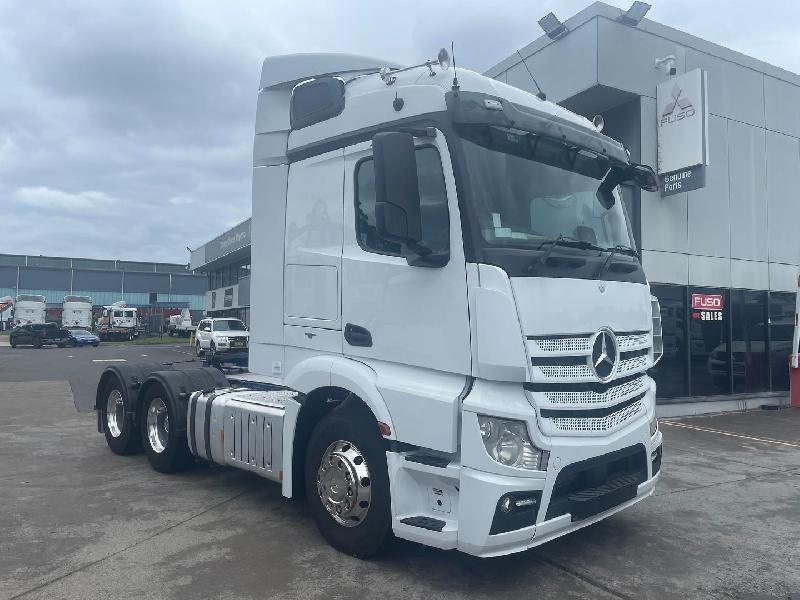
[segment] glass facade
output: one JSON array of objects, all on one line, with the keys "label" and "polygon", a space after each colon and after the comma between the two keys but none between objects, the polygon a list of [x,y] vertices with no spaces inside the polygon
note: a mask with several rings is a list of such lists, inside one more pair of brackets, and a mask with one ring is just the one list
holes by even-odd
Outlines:
[{"label": "glass facade", "polygon": [[650,372],[656,381],[658,397],[663,399],[768,392],[783,392],[788,390],[788,366],[794,323],[795,295],[790,293],[664,285],[651,285],[651,292],[660,300],[664,345],[664,357]]},{"label": "glass facade", "polygon": [[208,272],[208,288],[212,290],[231,286],[238,283],[239,279],[250,275],[250,271],[251,267],[249,259],[240,262],[222,266],[218,269]]}]

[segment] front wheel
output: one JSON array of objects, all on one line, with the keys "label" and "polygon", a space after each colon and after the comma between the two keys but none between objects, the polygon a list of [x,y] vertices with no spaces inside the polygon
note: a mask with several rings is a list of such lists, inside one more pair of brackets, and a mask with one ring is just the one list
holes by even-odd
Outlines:
[{"label": "front wheel", "polygon": [[42,348],[43,344],[42,340],[37,338],[38,339],[34,339],[33,343],[33,347],[37,349],[38,349]]},{"label": "front wheel", "polygon": [[77,347],[77,340],[73,339],[71,339],[69,343],[70,346],[74,348],[75,347]]},{"label": "front wheel", "polygon": [[10,345],[12,348],[16,348],[17,347],[17,343],[15,339],[12,338],[10,341]]},{"label": "front wheel", "polygon": [[305,466],[306,493],[310,512],[324,538],[336,549],[359,558],[368,558],[378,551],[386,538],[391,526],[389,479],[385,453],[374,416],[364,405],[354,403],[347,406],[340,406],[321,420],[313,431],[307,448]]},{"label": "front wheel", "polygon": [[197,340],[195,346],[195,352],[198,357],[203,355],[203,352],[201,344],[199,340]]},{"label": "front wheel", "polygon": [[176,426],[179,421],[179,416],[174,414],[171,404],[164,391],[160,385],[153,385],[148,392],[142,407],[140,426],[145,453],[152,467],[157,471],[164,473],[172,472],[186,468],[191,464],[192,458],[185,433],[179,434]]}]

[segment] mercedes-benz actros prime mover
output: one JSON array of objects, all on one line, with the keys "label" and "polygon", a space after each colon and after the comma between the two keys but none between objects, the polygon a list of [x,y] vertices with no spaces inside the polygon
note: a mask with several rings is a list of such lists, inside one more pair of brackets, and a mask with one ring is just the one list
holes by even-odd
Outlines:
[{"label": "mercedes-benz actros prime mover", "polygon": [[438,59],[407,68],[350,55],[310,54],[268,58],[263,64],[256,119],[252,197],[252,252],[250,373],[234,381],[215,369],[139,365],[110,367],[102,376],[96,398],[98,425],[112,450],[125,455],[142,447],[156,470],[170,471],[200,460],[241,468],[280,483],[285,497],[304,497],[323,537],[339,550],[364,558],[375,553],[388,535],[480,556],[495,556],[528,549],[624,510],[652,494],[659,476],[662,440],[655,414],[655,385],[647,372],[661,356],[660,315],[638,257],[618,186],[631,185],[654,191],[658,184],[651,168],[631,163],[625,148],[584,118],[526,92],[469,71],[451,68],[444,50]]}]

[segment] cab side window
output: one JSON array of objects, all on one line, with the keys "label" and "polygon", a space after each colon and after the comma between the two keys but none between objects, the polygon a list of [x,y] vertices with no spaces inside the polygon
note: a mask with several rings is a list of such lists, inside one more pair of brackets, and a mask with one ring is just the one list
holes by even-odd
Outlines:
[{"label": "cab side window", "polygon": [[[421,245],[431,249],[434,253],[447,252],[449,248],[449,216],[447,204],[446,188],[439,153],[434,147],[424,146],[416,149],[416,160],[422,219],[422,236]],[[403,256],[402,246],[398,243],[384,240],[378,236],[375,221],[375,179],[373,158],[367,158],[356,164],[356,196],[355,200],[356,216],[356,236],[360,247],[366,251],[386,255]]]}]

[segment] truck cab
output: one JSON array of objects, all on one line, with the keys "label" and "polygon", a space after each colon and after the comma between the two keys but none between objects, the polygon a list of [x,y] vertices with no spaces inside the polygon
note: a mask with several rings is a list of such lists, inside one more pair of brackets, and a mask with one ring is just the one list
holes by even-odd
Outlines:
[{"label": "truck cab", "polygon": [[62,323],[63,327],[85,329],[90,328],[92,324],[92,313],[93,303],[92,298],[87,296],[67,295],[64,299],[62,313]]},{"label": "truck cab", "polygon": [[16,301],[14,307],[14,322],[15,326],[31,324],[44,324],[46,317],[46,300],[44,296],[40,295],[21,294],[16,296]]},{"label": "truck cab", "polygon": [[[626,183],[653,191],[658,186],[652,169],[631,163],[624,146],[600,133],[590,121],[523,91],[470,71],[450,69],[446,51],[437,59],[410,68],[350,55],[310,54],[269,58],[263,63],[254,143],[251,302],[250,373],[213,390],[198,388],[185,404],[156,403],[154,393],[139,392],[140,414],[179,414],[188,421],[184,444],[192,455],[255,472],[281,483],[285,497],[304,496],[323,537],[340,550],[361,557],[377,552],[388,533],[431,546],[490,557],[525,550],[607,517],[652,495],[659,477],[662,444],[655,414],[655,382],[646,374],[662,354],[659,304],[651,295],[618,187]],[[158,452],[163,429],[142,416],[142,440],[155,468],[172,467],[170,441]],[[99,389],[97,406],[103,420],[106,392]]]}]

